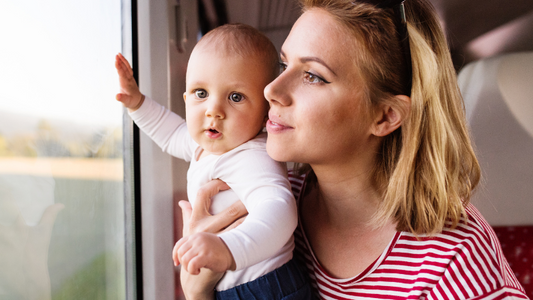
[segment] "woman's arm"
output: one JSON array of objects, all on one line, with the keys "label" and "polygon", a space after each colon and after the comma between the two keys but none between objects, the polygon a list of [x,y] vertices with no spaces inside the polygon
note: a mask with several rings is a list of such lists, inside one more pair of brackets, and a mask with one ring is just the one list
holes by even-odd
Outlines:
[{"label": "woman's arm", "polygon": [[[183,221],[184,227],[183,232],[183,236],[187,236],[199,232],[204,232],[217,233],[229,230],[237,226],[242,223],[247,213],[246,209],[242,202],[238,201],[222,212],[216,215],[209,214],[209,208],[211,204],[211,198],[220,191],[230,189],[225,183],[219,180],[213,180],[201,188],[198,192],[194,207],[187,201],[180,201],[179,204],[182,211]],[[214,299],[214,290],[217,283],[225,273],[215,273],[208,269],[202,269],[199,275],[191,275],[181,268],[180,275],[182,288],[186,299],[193,300],[209,300]],[[176,261],[177,249],[174,247],[173,254],[174,261]]]}]

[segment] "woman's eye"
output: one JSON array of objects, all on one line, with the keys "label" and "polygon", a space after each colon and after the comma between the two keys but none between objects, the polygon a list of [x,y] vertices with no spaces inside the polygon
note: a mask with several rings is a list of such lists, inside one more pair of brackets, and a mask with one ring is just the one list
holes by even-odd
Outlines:
[{"label": "woman's eye", "polygon": [[243,96],[241,94],[237,93],[231,93],[229,99],[234,102],[241,102],[243,100]]},{"label": "woman's eye", "polygon": [[279,65],[279,72],[280,74],[284,72],[287,68],[287,64],[283,62],[280,62]]},{"label": "woman's eye", "polygon": [[331,83],[327,81],[319,76],[314,74],[310,72],[305,72],[304,79],[309,83],[315,84],[320,83]]},{"label": "woman's eye", "polygon": [[207,97],[208,95],[207,91],[206,91],[202,89],[199,89],[195,91],[196,98],[197,97],[202,99]]}]

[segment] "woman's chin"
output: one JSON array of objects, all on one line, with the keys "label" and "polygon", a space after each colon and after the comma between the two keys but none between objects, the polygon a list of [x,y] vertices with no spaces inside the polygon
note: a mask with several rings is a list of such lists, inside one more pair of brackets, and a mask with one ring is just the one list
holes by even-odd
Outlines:
[{"label": "woman's chin", "polygon": [[269,156],[273,159],[277,161],[283,162],[287,162],[291,161],[290,153],[288,150],[290,146],[283,143],[281,143],[277,141],[275,141],[269,137],[267,140],[266,147],[267,152]]}]

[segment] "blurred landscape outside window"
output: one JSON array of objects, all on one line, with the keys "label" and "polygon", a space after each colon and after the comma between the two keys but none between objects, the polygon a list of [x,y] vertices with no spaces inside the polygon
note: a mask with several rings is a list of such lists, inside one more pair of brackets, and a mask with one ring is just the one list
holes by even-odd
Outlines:
[{"label": "blurred landscape outside window", "polygon": [[0,129],[0,299],[125,299],[124,204],[122,125],[123,108],[114,98],[118,90],[118,81],[114,65],[114,55],[121,51],[121,0],[74,1],[70,0],[28,1],[0,0]]}]

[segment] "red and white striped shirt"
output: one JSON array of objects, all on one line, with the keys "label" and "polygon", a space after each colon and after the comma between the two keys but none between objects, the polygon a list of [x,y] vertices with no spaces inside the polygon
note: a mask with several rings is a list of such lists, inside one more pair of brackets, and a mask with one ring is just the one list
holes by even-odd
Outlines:
[{"label": "red and white striped shirt", "polygon": [[[474,207],[470,205],[466,208],[469,217],[468,223],[462,222],[454,229],[446,228],[440,234],[430,237],[419,235],[418,238],[408,232],[398,232],[379,258],[360,274],[352,278],[340,279],[330,275],[322,268],[314,255],[301,226],[296,229],[295,236],[296,246],[295,255],[304,261],[309,271],[313,287],[322,299],[524,299],[528,299],[524,290],[512,272],[503,254],[498,240],[493,230]],[[297,178],[289,175],[295,197],[298,202],[305,183],[304,176]]]}]

